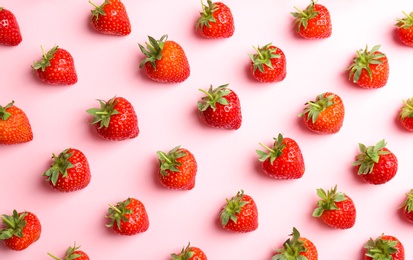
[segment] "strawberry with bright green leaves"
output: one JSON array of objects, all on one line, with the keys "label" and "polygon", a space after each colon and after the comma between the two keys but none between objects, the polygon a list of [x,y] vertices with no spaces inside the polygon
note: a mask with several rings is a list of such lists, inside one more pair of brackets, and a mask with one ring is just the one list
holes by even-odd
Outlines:
[{"label": "strawberry with bright green leaves", "polygon": [[279,82],[283,80],[286,76],[286,57],[283,51],[279,48],[270,43],[262,47],[254,47],[257,53],[249,55],[251,60],[251,71],[254,78],[260,82],[269,83]]},{"label": "strawberry with bright green leaves", "polygon": [[358,175],[360,176],[368,183],[377,185],[386,183],[392,179],[393,179],[397,172],[398,168],[398,160],[395,154],[389,150],[386,146],[387,144],[384,139],[378,142],[373,146],[366,146],[363,144],[359,143],[359,149],[360,153],[356,156],[356,160],[352,164],[357,172]]},{"label": "strawberry with bright green leaves", "polygon": [[199,248],[198,247],[190,246],[190,243],[188,243],[188,245],[186,247],[182,248],[181,252],[178,254],[174,254],[176,253],[171,254],[171,260],[206,260],[208,259],[204,252]]},{"label": "strawberry with bright green leaves", "polygon": [[116,96],[107,101],[99,100],[100,108],[92,108],[85,111],[94,117],[90,124],[95,126],[98,135],[107,140],[120,141],[137,137],[139,133],[138,121],[136,113],[132,104],[126,99],[122,97],[116,97]]},{"label": "strawberry with bright green leaves", "polygon": [[193,154],[187,149],[178,146],[175,147],[167,153],[160,151],[157,152],[159,163],[159,169],[158,173],[159,179],[162,185],[167,188],[171,189],[184,190],[189,190],[193,189],[195,185],[195,181],[197,170],[197,163],[195,158]]},{"label": "strawberry with bright green leaves", "polygon": [[335,187],[327,191],[327,192],[322,189],[317,189],[317,194],[320,198],[317,204],[317,208],[313,211],[313,216],[321,219],[324,223],[333,228],[340,229],[348,229],[353,227],[356,221],[356,208],[354,203],[352,199],[343,192],[337,192],[337,184]]},{"label": "strawberry with bright green leaves", "polygon": [[301,236],[299,231],[294,227],[292,234],[291,233],[292,238],[288,238],[284,243],[282,248],[278,248],[275,255],[270,260],[318,260],[318,252],[316,247],[313,242],[306,238]]},{"label": "strawberry with bright green leaves", "polygon": [[0,144],[9,145],[21,143],[25,143],[33,140],[33,132],[28,118],[24,111],[18,107],[14,105],[14,100],[5,106],[0,106]]},{"label": "strawberry with bright green leaves", "polygon": [[116,233],[122,235],[129,236],[144,232],[149,228],[149,220],[147,212],[144,204],[140,201],[134,198],[127,198],[126,200],[119,202],[115,205],[109,205],[108,212],[105,217],[110,219],[110,223],[105,226],[112,229]]},{"label": "strawberry with bright green leaves", "polygon": [[77,83],[78,79],[73,57],[67,50],[63,49],[56,45],[47,52],[45,53],[42,47],[43,56],[41,60],[36,61],[32,66],[39,79],[43,82],[53,85],[72,85]]},{"label": "strawberry with bright green leaves", "polygon": [[413,11],[409,14],[408,14],[404,12],[402,13],[406,16],[397,20],[396,27],[396,32],[398,36],[398,37],[402,43],[408,46],[413,46]]},{"label": "strawberry with bright green leaves", "polygon": [[224,206],[220,213],[220,218],[221,224],[224,229],[228,231],[239,233],[244,233],[253,231],[257,229],[259,224],[258,221],[258,213],[257,206],[253,198],[245,193],[244,195],[243,189],[230,199],[227,199],[227,202]]},{"label": "strawberry with bright green leaves", "polygon": [[295,20],[296,30],[298,34],[302,37],[306,39],[322,39],[330,37],[332,33],[332,26],[331,17],[328,9],[323,5],[317,3],[313,0],[311,0],[311,3],[303,10],[296,8],[297,12],[293,12],[291,13]]},{"label": "strawberry with bright green leaves", "polygon": [[387,83],[389,75],[389,63],[386,54],[379,51],[380,45],[376,45],[370,50],[368,50],[368,46],[363,50],[357,50],[357,56],[353,60],[352,64],[346,69],[349,70],[349,80],[361,87],[367,89],[376,89],[384,87]]},{"label": "strawberry with bright green leaves", "polygon": [[341,98],[336,94],[330,92],[326,92],[317,96],[315,101],[310,101],[306,103],[306,106],[303,112],[298,115],[303,118],[305,125],[312,131],[319,134],[334,134],[338,132],[341,128],[343,124],[345,115],[345,109],[344,104]]},{"label": "strawberry with bright green leaves", "polygon": [[413,98],[410,98],[405,101],[403,100],[404,105],[402,107],[400,112],[398,116],[398,119],[402,126],[407,130],[413,132]]},{"label": "strawberry with bright green leaves", "polygon": [[201,117],[207,125],[216,128],[220,128],[232,130],[236,130],[240,128],[242,123],[242,117],[241,106],[240,101],[238,95],[225,84],[215,88],[211,85],[208,91],[202,89],[198,89],[205,94],[198,103],[198,110]]},{"label": "strawberry with bright green leaves", "polygon": [[409,222],[413,223],[413,189],[412,189],[407,193],[406,194],[406,198],[403,203],[401,209],[402,207],[402,212],[403,214]]},{"label": "strawberry with bright green leaves", "polygon": [[51,187],[55,190],[63,192],[70,192],[79,190],[83,189],[90,183],[91,179],[91,174],[89,164],[87,159],[83,152],[77,149],[73,148],[68,148],[63,151],[57,156],[53,153],[53,162],[47,171],[42,175],[47,177],[47,180]]},{"label": "strawberry with bright green leaves", "polygon": [[10,10],[3,8],[5,7],[0,7],[0,44],[2,45],[11,46],[15,46],[19,45],[22,41],[22,36],[18,22],[14,14]]},{"label": "strawberry with bright green leaves", "polygon": [[235,33],[234,19],[231,11],[228,6],[221,2],[212,2],[211,0],[207,0],[208,6],[207,6],[202,3],[202,7],[203,11],[201,12],[199,17],[196,23],[196,29],[200,34],[202,36],[206,38],[218,39],[231,37]]},{"label": "strawberry with bright green leaves", "polygon": [[272,147],[269,147],[261,143],[259,144],[262,146],[268,151],[264,152],[260,150],[255,150],[259,156],[259,161],[262,162],[262,169],[267,175],[276,179],[298,179],[302,177],[305,171],[305,165],[303,157],[301,150],[296,141],[290,138],[284,136],[280,133],[277,138],[272,138],[274,139],[274,143]]},{"label": "strawberry with bright green leaves", "polygon": [[168,35],[164,35],[158,40],[148,35],[149,43],[146,43],[146,50],[143,45],[139,44],[140,51],[146,56],[141,62],[139,68],[144,69],[145,74],[151,79],[157,82],[166,83],[179,83],[185,81],[190,75],[190,66],[184,50],[177,42],[168,40]]},{"label": "strawberry with bright green leaves", "polygon": [[131,34],[131,25],[127,11],[125,5],[119,0],[105,0],[104,3],[99,6],[90,1],[88,2],[94,6],[94,8],[91,12],[91,22],[92,26],[97,32],[108,35],[125,36]]},{"label": "strawberry with bright green leaves", "polygon": [[42,229],[41,224],[38,218],[34,213],[26,211],[18,213],[15,209],[12,215],[8,215],[4,214],[2,217],[3,228],[0,231],[0,240],[3,240],[7,247],[13,250],[20,251],[26,249],[40,238]]},{"label": "strawberry with bright green leaves", "polygon": [[364,247],[365,251],[364,260],[405,260],[405,250],[403,245],[398,238],[394,236],[382,234],[382,235],[373,240],[374,239],[370,238]]},{"label": "strawberry with bright green leaves", "polygon": [[76,246],[76,242],[73,247],[68,247],[65,257],[62,259],[59,258],[55,256],[50,253],[47,254],[56,260],[87,260],[91,259],[89,257],[84,251],[80,250],[79,251],[80,246]]}]

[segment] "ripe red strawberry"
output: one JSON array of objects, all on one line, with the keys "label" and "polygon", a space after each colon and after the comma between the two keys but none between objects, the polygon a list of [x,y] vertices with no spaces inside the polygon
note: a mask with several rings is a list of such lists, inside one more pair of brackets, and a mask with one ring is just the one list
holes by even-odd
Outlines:
[{"label": "ripe red strawberry", "polygon": [[226,230],[229,231],[240,233],[250,232],[256,230],[258,227],[258,212],[256,204],[252,197],[246,194],[241,189],[235,196],[230,199],[227,199],[227,202],[220,213],[220,218],[222,227]]},{"label": "ripe red strawberry", "polygon": [[332,33],[332,26],[330,14],[327,8],[320,4],[316,4],[314,0],[311,0],[311,3],[303,11],[295,7],[298,12],[291,12],[292,16],[295,17],[295,21],[296,29],[297,33],[304,38],[309,39],[321,39],[330,37]]},{"label": "ripe red strawberry", "polygon": [[273,138],[274,142],[273,147],[268,147],[260,142],[260,145],[270,152],[264,152],[256,149],[257,154],[259,155],[259,159],[262,163],[262,168],[264,172],[271,177],[278,179],[298,179],[302,177],[305,171],[305,167],[304,160],[302,155],[301,150],[297,143],[293,139],[289,138],[284,138],[282,134],[279,134],[277,138]]},{"label": "ripe red strawberry", "polygon": [[370,146],[366,147],[365,145],[360,143],[359,146],[360,153],[356,156],[356,160],[353,164],[358,174],[368,183],[377,185],[386,183],[392,179],[396,175],[398,168],[398,162],[397,158],[390,150],[385,147],[387,143],[383,139],[374,146]]},{"label": "ripe red strawberry", "polygon": [[404,128],[408,130],[409,131],[413,131],[413,98],[410,98],[405,101],[403,101],[404,105],[403,105],[399,114],[398,119]]},{"label": "ripe red strawberry", "polygon": [[340,192],[337,192],[337,185],[326,193],[323,189],[317,189],[317,193],[320,198],[318,202],[318,207],[314,210],[313,215],[315,217],[319,217],[324,223],[333,228],[340,229],[348,229],[354,226],[356,219],[356,209],[354,203],[351,198],[344,193]]},{"label": "ripe red strawberry", "polygon": [[214,88],[211,85],[208,91],[200,89],[207,96],[202,97],[198,104],[198,109],[201,116],[207,125],[216,128],[221,128],[233,130],[239,129],[242,123],[242,117],[240,101],[237,94],[232,90],[228,88],[228,84],[227,84]]},{"label": "ripe red strawberry", "polygon": [[140,201],[133,198],[129,198],[124,201],[119,202],[114,206],[110,204],[106,218],[109,218],[111,221],[106,226],[110,228],[117,234],[129,236],[144,232],[149,228],[149,219],[144,204]]},{"label": "ripe red strawberry", "polygon": [[14,105],[14,101],[4,106],[4,107],[0,105],[0,144],[8,145],[27,142],[33,140],[33,134],[29,120],[25,113],[19,108]]},{"label": "ripe red strawberry", "polygon": [[364,259],[367,260],[384,260],[388,259],[395,260],[405,260],[405,252],[403,244],[394,236],[386,235],[382,234],[382,235],[378,237],[374,241],[371,237],[364,246],[365,250],[365,254]]},{"label": "ripe red strawberry", "polygon": [[170,189],[189,190],[193,189],[195,185],[195,179],[197,171],[197,163],[193,154],[188,150],[179,146],[178,146],[170,150],[166,155],[164,152],[160,151],[157,152],[159,163],[160,164],[158,173],[159,179],[162,185]]},{"label": "ripe red strawberry", "polygon": [[90,182],[91,178],[91,174],[88,161],[86,157],[80,150],[73,148],[68,148],[63,151],[57,156],[53,153],[53,162],[50,167],[43,175],[47,177],[47,180],[51,187],[55,190],[63,192],[70,192],[80,190],[85,188]]},{"label": "ripe red strawberry", "polygon": [[91,23],[93,28],[100,33],[108,35],[125,36],[131,34],[131,24],[125,7],[123,3],[119,0],[105,0],[104,3],[99,6],[96,5],[90,1],[88,2],[94,6],[94,8],[91,12]]},{"label": "ripe red strawberry", "polygon": [[55,46],[46,53],[44,53],[43,47],[42,49],[43,55],[41,60],[34,62],[33,67],[39,79],[44,82],[53,85],[72,85],[77,83],[78,79],[74,63],[74,59],[68,51],[57,46]]},{"label": "ripe red strawberry", "polygon": [[208,6],[207,6],[202,3],[202,7],[203,11],[201,12],[199,17],[196,23],[196,29],[203,37],[208,38],[216,39],[227,38],[231,37],[234,33],[235,29],[233,16],[231,11],[228,6],[221,2],[212,2],[211,0],[207,0]]},{"label": "ripe red strawberry", "polygon": [[308,260],[318,260],[318,252],[316,247],[313,242],[306,238],[301,236],[298,230],[294,226],[292,235],[292,239],[288,238],[284,243],[283,247],[276,250],[276,254],[272,258],[271,260],[286,260],[290,259],[293,260],[297,259]]},{"label": "ripe red strawberry", "polygon": [[179,254],[174,254],[176,253],[171,254],[171,260],[206,260],[208,259],[204,252],[199,248],[197,247],[190,246],[190,243],[188,243],[187,247],[184,247]]},{"label": "ripe red strawberry", "polygon": [[254,78],[261,82],[268,83],[279,82],[283,80],[286,76],[286,59],[285,55],[281,49],[276,47],[270,43],[262,47],[254,47],[257,53],[255,54],[250,54],[251,62],[251,71]]},{"label": "ripe red strawberry", "polygon": [[69,247],[66,252],[64,259],[61,259],[55,256],[50,253],[47,254],[56,260],[88,260],[90,259],[88,255],[83,251],[79,250],[80,246],[76,246],[76,244],[75,243],[74,247]]},{"label": "ripe red strawberry", "polygon": [[409,222],[413,223],[413,189],[411,189],[410,192],[406,193],[406,198],[401,208],[402,208],[403,215],[404,215]]},{"label": "ripe red strawberry", "polygon": [[408,14],[404,12],[402,13],[406,16],[404,18],[398,19],[397,18],[396,28],[396,32],[399,38],[402,43],[408,46],[413,46],[413,11],[409,14]]},{"label": "ripe red strawberry", "polygon": [[350,71],[349,74],[349,79],[354,83],[363,88],[370,89],[376,89],[385,86],[388,80],[389,74],[389,65],[387,57],[385,54],[379,51],[380,45],[376,45],[369,51],[367,45],[365,50],[357,50],[357,57],[353,58],[353,63],[346,69]]},{"label": "ripe red strawberry", "polygon": [[140,51],[147,57],[141,61],[140,68],[143,68],[146,75],[151,79],[158,82],[167,83],[179,83],[185,81],[190,75],[190,68],[188,60],[182,47],[176,42],[167,40],[168,36],[164,34],[159,40],[155,40],[152,36],[148,36],[150,42],[146,44],[147,49],[139,43]]},{"label": "ripe red strawberry", "polygon": [[87,113],[94,116],[94,117],[91,123],[94,124],[98,134],[104,139],[117,141],[134,138],[138,136],[139,132],[138,121],[137,116],[134,109],[132,105],[129,101],[122,97],[115,97],[105,102],[106,101],[101,100],[97,100],[100,102],[100,108],[92,108],[87,110]]},{"label": "ripe red strawberry", "polygon": [[0,44],[5,45],[11,46],[15,46],[19,45],[22,41],[22,36],[18,22],[14,14],[10,11],[2,7],[0,7]]},{"label": "ripe red strawberry", "polygon": [[41,224],[39,220],[36,215],[30,212],[26,211],[18,213],[15,209],[12,215],[3,215],[2,220],[4,226],[0,231],[0,239],[3,240],[6,246],[13,250],[20,251],[25,249],[35,242],[40,238],[41,232]]},{"label": "ripe red strawberry", "polygon": [[327,92],[321,94],[317,96],[315,101],[310,101],[306,103],[307,106],[302,113],[298,115],[304,119],[305,125],[312,131],[319,134],[333,134],[339,132],[343,124],[345,113],[345,108],[341,98],[337,95],[331,92]]}]

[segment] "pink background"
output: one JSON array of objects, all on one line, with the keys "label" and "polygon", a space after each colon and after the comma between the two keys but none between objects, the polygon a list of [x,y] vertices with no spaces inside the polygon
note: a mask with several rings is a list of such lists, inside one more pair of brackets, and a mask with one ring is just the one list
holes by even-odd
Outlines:
[{"label": "pink background", "polygon": [[[93,259],[168,259],[171,253],[180,251],[188,242],[202,249],[210,259],[233,259],[260,260],[269,259],[288,237],[294,226],[317,246],[320,260],[362,259],[363,244],[371,237],[375,238],[383,233],[398,237],[406,248],[406,259],[413,259],[413,225],[404,220],[399,208],[413,184],[411,168],[413,134],[402,129],[396,120],[403,101],[413,95],[411,88],[413,49],[400,44],[394,31],[396,19],[413,10],[411,1],[360,0],[319,1],[330,9],[333,26],[332,37],[322,40],[303,40],[294,33],[292,15],[293,6],[303,9],[311,2],[306,0],[286,1],[261,0],[251,1],[224,1],[232,10],[236,26],[235,34],[229,39],[209,40],[199,37],[193,30],[201,8],[200,1],[140,0],[124,0],[132,25],[132,33],[125,37],[106,36],[95,32],[88,24],[91,6],[87,1],[8,0],[0,4],[17,15],[24,41],[17,47],[0,46],[1,105],[5,105],[12,100],[25,111],[30,120],[34,134],[33,142],[0,148],[1,177],[0,190],[0,214],[11,214],[14,209],[31,211],[39,217],[43,228],[40,240],[21,252],[11,251],[0,242],[0,259],[48,259],[47,252],[63,257],[66,248],[76,242]],[[185,49],[191,68],[191,75],[185,82],[178,84],[160,84],[150,80],[137,68],[142,58],[138,43],[144,44],[149,34],[158,39],[165,33]],[[127,98],[135,107],[141,132],[137,138],[117,143],[100,139],[89,124],[90,116],[85,112],[88,108],[98,106],[96,99],[109,99],[116,95]],[[270,145],[279,132],[296,140],[301,147],[306,165],[306,172],[300,180],[282,181],[272,179],[263,174],[255,152],[261,142]],[[227,84],[240,96],[244,123],[238,131],[212,129],[198,119],[196,104],[203,94],[197,89]],[[70,146],[83,151],[88,158],[92,173],[92,182],[83,190],[71,193],[61,193],[50,190],[41,174],[50,166],[52,153],[59,153]],[[399,170],[394,179],[384,185],[376,186],[365,183],[353,172],[351,164],[358,151],[358,142],[372,145],[384,138],[399,160]],[[161,186],[155,177],[158,165],[156,150],[167,151],[180,144],[194,153],[199,166],[195,188],[190,191],[171,191]],[[346,116],[342,129],[335,135],[316,135],[307,130],[298,117],[306,102],[327,91],[340,95],[346,107]],[[390,63],[390,76],[386,87],[376,90],[364,90],[348,82],[346,70],[358,49],[364,49],[367,43],[371,47],[380,44]],[[316,188],[328,189],[336,185],[354,200],[358,213],[355,226],[347,230],[335,230],[311,216],[317,202]],[[32,73],[31,64],[41,56],[41,45],[48,50],[56,44],[69,51],[74,58],[79,80],[75,86],[54,86],[42,84]],[[150,226],[147,232],[130,237],[119,236],[105,227],[107,206],[133,196],[145,203],[150,219]],[[237,234],[224,231],[217,222],[218,214],[225,201],[242,189],[254,198],[259,209],[259,228],[251,233]],[[287,58],[287,76],[283,82],[272,84],[259,83],[249,75],[249,54],[254,52],[253,46],[271,43],[283,50]]]}]

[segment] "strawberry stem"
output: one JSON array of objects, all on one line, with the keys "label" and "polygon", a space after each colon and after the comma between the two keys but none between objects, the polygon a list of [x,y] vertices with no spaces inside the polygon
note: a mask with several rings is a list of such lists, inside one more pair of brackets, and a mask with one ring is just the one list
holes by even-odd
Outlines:
[{"label": "strawberry stem", "polygon": [[47,254],[51,257],[56,260],[60,260],[61,259],[57,257],[48,252]]},{"label": "strawberry stem", "polygon": [[158,153],[166,162],[171,163],[173,162],[168,158],[164,152],[159,151]]}]

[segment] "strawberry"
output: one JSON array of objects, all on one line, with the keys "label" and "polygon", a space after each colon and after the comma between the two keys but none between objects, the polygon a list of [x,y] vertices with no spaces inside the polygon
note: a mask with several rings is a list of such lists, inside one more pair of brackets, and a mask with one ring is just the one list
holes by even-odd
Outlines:
[{"label": "strawberry", "polygon": [[250,54],[251,64],[251,71],[254,78],[261,82],[268,83],[279,82],[283,80],[286,76],[286,59],[285,55],[281,49],[276,47],[270,43],[262,47],[254,47],[256,54]]},{"label": "strawberry", "polygon": [[220,213],[221,224],[224,229],[228,231],[240,233],[250,232],[256,230],[258,227],[258,212],[256,204],[252,197],[246,194],[241,189],[235,196],[230,199],[227,199],[227,202],[224,206]]},{"label": "strawberry", "polygon": [[409,222],[413,223],[413,189],[411,189],[410,192],[406,193],[406,198],[401,208],[402,208],[402,212],[403,214]]},{"label": "strawberry", "polygon": [[42,47],[43,56],[41,60],[34,62],[33,66],[32,66],[38,77],[42,81],[49,84],[54,85],[72,85],[77,83],[78,79],[72,55],[66,50],[58,47],[59,46],[55,46],[46,53],[44,51]]},{"label": "strawberry", "polygon": [[207,260],[207,256],[205,254],[200,248],[191,246],[189,242],[188,245],[182,249],[180,253],[178,254],[174,254],[176,253],[171,254],[171,260]]},{"label": "strawberry", "polygon": [[25,249],[35,242],[40,238],[41,232],[41,224],[39,220],[36,215],[30,212],[26,211],[18,213],[15,209],[13,215],[9,215],[3,214],[2,220],[4,228],[0,230],[0,239],[3,240],[6,246],[13,250],[20,251]]},{"label": "strawberry", "polygon": [[305,167],[304,160],[302,155],[301,150],[297,143],[291,138],[284,138],[282,134],[280,133],[277,138],[273,138],[275,142],[271,148],[261,143],[259,144],[270,152],[264,152],[259,150],[255,150],[259,156],[259,159],[262,163],[262,168],[264,172],[269,176],[278,179],[297,179],[301,178],[305,171]]},{"label": "strawberry", "polygon": [[328,91],[317,96],[315,101],[310,101],[306,103],[307,106],[302,113],[298,115],[303,118],[305,125],[312,131],[319,134],[333,134],[339,132],[343,124],[345,113],[345,108],[341,98],[337,95]]},{"label": "strawberry", "polygon": [[384,139],[378,142],[377,142],[375,146],[369,146],[367,147],[363,144],[359,143],[359,147],[360,153],[356,156],[356,160],[352,164],[355,168],[358,174],[368,183],[377,185],[386,183],[392,179],[396,175],[398,168],[398,161],[396,156],[390,150],[385,147],[387,144]]},{"label": "strawberry", "polygon": [[207,125],[216,128],[221,128],[233,130],[239,129],[242,123],[242,118],[240,101],[237,94],[232,90],[228,88],[228,84],[226,84],[213,89],[212,84],[208,91],[198,89],[202,92],[206,94],[198,103],[198,109],[201,116]]},{"label": "strawberry", "polygon": [[129,101],[122,97],[116,97],[116,96],[108,101],[98,100],[100,103],[100,108],[92,108],[87,110],[87,112],[94,117],[91,123],[95,126],[97,133],[103,138],[109,140],[113,140],[117,141],[134,138],[138,136],[139,132],[138,121],[137,116],[134,109],[132,105]]},{"label": "strawberry", "polygon": [[56,260],[88,260],[90,259],[86,253],[80,250],[79,251],[80,246],[76,246],[76,243],[73,247],[69,247],[66,252],[64,259],[61,259],[55,256],[50,253],[47,254]]},{"label": "strawberry", "polygon": [[129,198],[125,200],[116,204],[117,206],[109,205],[108,213],[105,217],[110,219],[110,223],[105,226],[109,227],[117,234],[129,236],[133,235],[147,231],[149,224],[149,220],[147,212],[143,203],[135,198]]},{"label": "strawberry", "polygon": [[27,142],[33,140],[33,134],[29,120],[25,113],[19,108],[14,105],[14,101],[13,101],[5,106],[0,106],[0,144],[8,145]]},{"label": "strawberry", "polygon": [[354,203],[351,198],[342,192],[337,192],[337,185],[326,193],[323,189],[317,189],[317,193],[320,198],[318,202],[318,207],[314,210],[313,215],[315,217],[319,217],[324,223],[333,228],[340,229],[348,229],[354,226],[356,219],[356,209]]},{"label": "strawberry", "polygon": [[52,157],[54,161],[50,167],[43,175],[47,177],[48,182],[54,190],[65,192],[70,192],[80,190],[85,188],[90,182],[91,178],[91,174],[88,161],[86,157],[80,150],[73,148],[69,148],[62,151],[57,157],[54,153]]},{"label": "strawberry", "polygon": [[296,32],[302,37],[308,39],[321,39],[330,37],[332,33],[332,27],[331,18],[330,14],[328,10],[324,5],[318,4],[313,0],[311,0],[311,3],[303,10],[296,8],[297,12],[291,12],[292,16],[295,18]]},{"label": "strawberry", "polygon": [[206,38],[218,39],[227,38],[231,37],[234,33],[235,29],[233,16],[231,11],[228,6],[221,2],[212,2],[211,0],[207,0],[208,6],[207,6],[202,3],[202,7],[203,11],[201,12],[199,17],[196,23],[196,29],[200,34],[202,36]]},{"label": "strawberry", "polygon": [[170,150],[166,155],[164,152],[160,151],[157,152],[159,163],[160,164],[158,173],[159,179],[162,185],[170,189],[189,190],[193,189],[195,185],[195,179],[197,171],[197,163],[193,154],[188,150],[179,146],[178,146]]},{"label": "strawberry", "polygon": [[350,71],[349,74],[349,79],[354,83],[363,88],[370,89],[376,89],[385,86],[388,80],[389,74],[389,65],[387,57],[385,54],[379,51],[380,45],[376,45],[369,51],[367,45],[365,50],[358,50],[357,55],[353,60],[352,64],[346,69]]},{"label": "strawberry", "polygon": [[19,45],[22,41],[22,36],[18,22],[14,14],[10,11],[2,7],[0,7],[0,44],[5,45],[11,46],[15,46]]},{"label": "strawberry", "polygon": [[400,112],[398,116],[398,119],[399,121],[405,129],[409,131],[413,131],[413,98],[410,98],[405,101],[403,100],[404,105],[402,107]]},{"label": "strawberry", "polygon": [[413,11],[409,14],[408,14],[404,12],[402,13],[406,16],[404,18],[398,19],[397,18],[396,28],[396,32],[398,36],[400,41],[404,44],[408,46],[413,46]]},{"label": "strawberry", "polygon": [[292,236],[292,239],[288,238],[284,243],[283,247],[276,250],[276,254],[272,258],[271,260],[300,260],[298,259],[307,260],[318,260],[318,252],[316,247],[313,242],[306,238],[301,236],[298,230],[294,226],[293,233],[289,236]]},{"label": "strawberry", "polygon": [[131,34],[131,24],[125,7],[123,3],[119,0],[105,0],[104,3],[99,6],[96,5],[90,1],[88,2],[94,6],[94,8],[91,12],[91,22],[92,26],[97,32],[108,35],[125,36]]},{"label": "strawberry", "polygon": [[395,237],[390,235],[386,235],[382,234],[382,235],[378,237],[374,240],[371,237],[368,241],[364,246],[365,250],[364,260],[385,260],[389,259],[394,260],[405,260],[405,252],[403,244]]},{"label": "strawberry", "polygon": [[144,69],[145,74],[151,79],[158,82],[167,83],[179,83],[185,81],[190,75],[190,68],[188,60],[182,47],[176,42],[167,40],[168,36],[164,34],[159,40],[155,40],[152,36],[148,36],[150,42],[146,44],[147,49],[139,43],[140,51],[147,57],[142,60],[139,67]]}]

